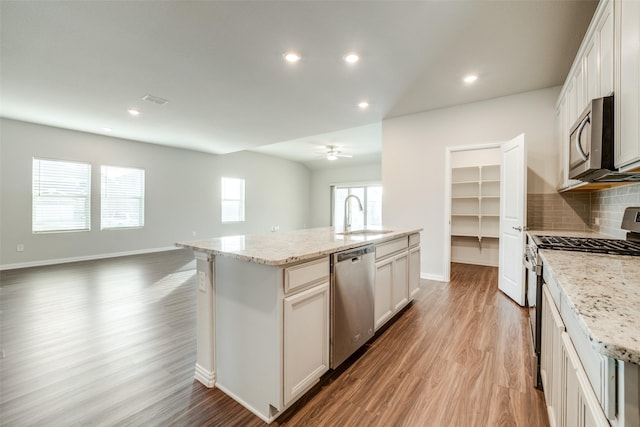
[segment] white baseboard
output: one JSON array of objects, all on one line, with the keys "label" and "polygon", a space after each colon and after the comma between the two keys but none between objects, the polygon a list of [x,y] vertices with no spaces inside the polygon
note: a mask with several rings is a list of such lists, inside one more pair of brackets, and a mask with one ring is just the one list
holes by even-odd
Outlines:
[{"label": "white baseboard", "polygon": [[498,267],[498,266],[497,262],[488,261],[477,258],[466,258],[462,258],[452,259],[451,262],[456,263],[457,263],[486,266],[491,267]]},{"label": "white baseboard", "polygon": [[197,362],[195,365],[195,373],[194,378],[208,388],[213,388],[215,384],[215,372],[207,370],[201,366]]},{"label": "white baseboard", "polygon": [[97,254],[79,257],[75,257],[54,259],[10,264],[0,265],[0,271],[32,267],[44,266],[58,264],[93,260],[110,258],[134,255],[136,255],[182,249],[182,248],[174,246],[169,247],[155,248],[112,253],[102,254]]},{"label": "white baseboard", "polygon": [[421,279],[437,281],[445,282],[444,277],[443,275],[438,275],[425,273],[421,273],[420,276]]}]

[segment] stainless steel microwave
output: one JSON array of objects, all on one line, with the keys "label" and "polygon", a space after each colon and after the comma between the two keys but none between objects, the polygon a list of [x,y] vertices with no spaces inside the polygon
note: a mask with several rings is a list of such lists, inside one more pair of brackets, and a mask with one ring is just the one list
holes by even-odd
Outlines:
[{"label": "stainless steel microwave", "polygon": [[615,170],[614,161],[614,107],[613,96],[593,99],[579,117],[570,130],[569,147],[569,178],[584,181],[596,181],[609,175]]}]

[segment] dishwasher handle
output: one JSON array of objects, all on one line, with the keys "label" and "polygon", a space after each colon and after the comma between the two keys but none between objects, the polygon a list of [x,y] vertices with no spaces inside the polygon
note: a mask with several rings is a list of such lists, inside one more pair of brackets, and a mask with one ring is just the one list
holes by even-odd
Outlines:
[{"label": "dishwasher handle", "polygon": [[340,252],[335,254],[335,262],[341,262],[349,260],[355,262],[359,260],[364,255],[371,253],[375,251],[375,245],[368,245],[366,246]]}]

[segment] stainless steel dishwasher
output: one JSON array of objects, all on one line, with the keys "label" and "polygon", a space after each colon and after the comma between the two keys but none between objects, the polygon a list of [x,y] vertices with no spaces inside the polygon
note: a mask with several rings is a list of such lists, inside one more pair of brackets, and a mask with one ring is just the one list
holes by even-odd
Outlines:
[{"label": "stainless steel dishwasher", "polygon": [[331,256],[331,293],[332,297],[331,324],[331,351],[330,368],[336,368],[374,335],[374,286],[375,264],[375,248],[373,244],[353,249],[336,253]]}]

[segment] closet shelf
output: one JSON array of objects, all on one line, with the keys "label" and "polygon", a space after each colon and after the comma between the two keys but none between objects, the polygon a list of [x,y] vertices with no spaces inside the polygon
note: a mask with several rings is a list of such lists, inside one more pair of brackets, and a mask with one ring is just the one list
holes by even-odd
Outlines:
[{"label": "closet shelf", "polygon": [[[496,213],[499,209],[500,196],[496,194],[499,190],[500,165],[494,165],[455,168],[451,169],[452,176],[451,217],[451,236],[475,238],[480,241],[484,238],[497,238],[499,230],[499,215]],[[487,211],[492,213],[483,213]]]}]

